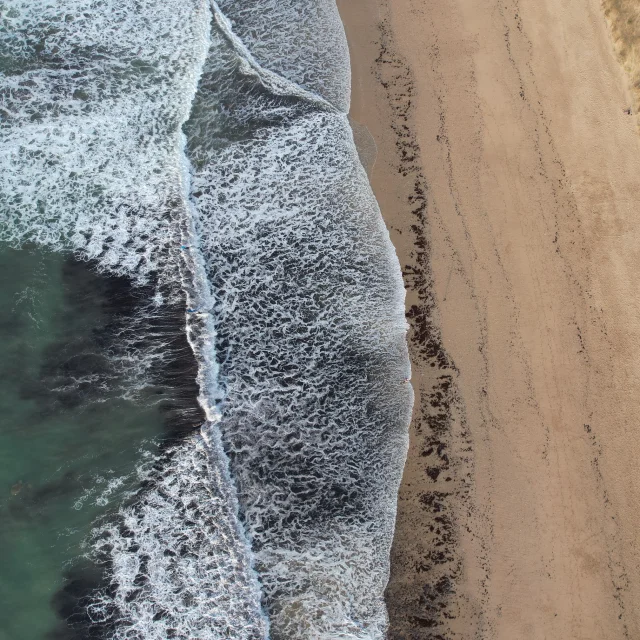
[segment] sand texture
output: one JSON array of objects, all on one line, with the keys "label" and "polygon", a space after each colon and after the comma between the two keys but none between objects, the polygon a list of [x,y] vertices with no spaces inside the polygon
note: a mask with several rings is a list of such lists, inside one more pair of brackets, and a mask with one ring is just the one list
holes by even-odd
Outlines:
[{"label": "sand texture", "polygon": [[633,103],[629,80],[618,61],[604,12],[598,0],[343,0],[339,2],[352,54],[353,85],[352,120],[370,131],[378,151],[369,175],[404,270],[416,401],[408,459],[399,496],[397,525],[387,597],[391,639],[607,640],[640,637],[640,462],[640,245],[637,204],[640,196],[640,142],[634,117],[622,111]]}]

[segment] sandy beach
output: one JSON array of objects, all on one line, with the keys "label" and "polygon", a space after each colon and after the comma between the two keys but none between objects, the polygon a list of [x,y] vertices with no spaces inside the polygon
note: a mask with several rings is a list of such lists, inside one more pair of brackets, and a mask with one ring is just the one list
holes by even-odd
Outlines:
[{"label": "sandy beach", "polygon": [[456,0],[338,0],[351,50],[353,80],[351,116],[362,140],[367,128],[377,145],[365,144],[371,181],[404,270],[415,403],[409,452],[400,493],[387,599],[391,639],[499,639],[596,640],[640,638],[640,521],[640,308],[640,240],[636,209],[640,188],[640,143],[635,116],[624,113],[634,103],[629,78],[616,58],[610,29],[598,0],[479,0],[473,3]]}]

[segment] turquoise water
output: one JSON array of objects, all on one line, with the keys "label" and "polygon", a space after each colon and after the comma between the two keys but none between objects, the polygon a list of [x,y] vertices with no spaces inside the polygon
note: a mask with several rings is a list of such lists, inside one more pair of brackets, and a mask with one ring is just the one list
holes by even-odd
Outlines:
[{"label": "turquoise water", "polygon": [[0,639],[5,640],[35,640],[46,637],[61,623],[54,607],[57,592],[65,585],[65,575],[76,565],[83,550],[81,545],[95,518],[118,506],[125,491],[135,488],[138,482],[133,470],[146,453],[153,452],[165,426],[164,404],[157,402],[158,388],[148,388],[146,401],[118,397],[124,388],[116,367],[107,361],[104,349],[110,340],[104,329],[123,313],[122,307],[115,313],[107,281],[91,272],[85,264],[70,261],[61,254],[26,249],[21,251],[3,248],[0,255],[0,325],[0,457]]}]

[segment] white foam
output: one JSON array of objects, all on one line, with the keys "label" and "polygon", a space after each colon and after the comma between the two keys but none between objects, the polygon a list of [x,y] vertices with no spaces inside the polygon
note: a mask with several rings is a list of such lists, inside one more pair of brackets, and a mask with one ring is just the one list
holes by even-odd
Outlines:
[{"label": "white foam", "polygon": [[[0,209],[5,217],[0,238],[17,245],[30,240],[57,250],[72,250],[110,272],[161,282],[146,311],[161,314],[163,301],[182,290],[193,313],[186,315],[187,336],[199,363],[200,402],[208,418],[202,430],[141,474],[151,483],[118,516],[97,526],[89,553],[110,565],[110,588],[97,595],[89,610],[97,623],[115,622],[114,638],[263,638],[269,633],[260,598],[269,612],[273,638],[382,639],[387,625],[383,599],[395,513],[395,499],[406,448],[411,395],[405,338],[404,292],[399,265],[355,149],[348,122],[349,67],[344,33],[332,0],[222,2],[211,7],[204,1],[107,0],[98,6],[88,0],[9,0],[9,29],[0,33],[0,45],[15,58],[2,80],[0,105],[7,122],[0,130]],[[138,378],[164,360],[159,350],[141,356],[129,329],[119,358],[130,360]],[[186,124],[188,160],[181,128],[195,99],[191,120]],[[197,96],[195,86],[208,56]],[[223,446],[229,454],[236,495]],[[212,15],[215,32],[208,38]]]},{"label": "white foam", "polygon": [[[107,0],[98,6],[88,0],[30,2],[8,0],[0,45],[8,55],[5,74],[0,78],[0,106],[4,120],[0,133],[0,209],[3,217],[0,238],[17,246],[30,241],[55,250],[70,250],[111,273],[125,275],[141,283],[152,278],[159,286],[143,313],[122,328],[121,342],[112,355],[143,386],[146,372],[166,357],[156,339],[154,351],[142,353],[137,343],[136,327],[148,337],[150,316],[162,316],[165,297],[180,299],[180,285],[190,300],[206,306],[207,284],[199,278],[198,259],[187,259],[179,244],[191,228],[187,198],[188,180],[181,127],[188,115],[208,45],[212,11],[205,0],[154,2],[146,0]],[[138,470],[151,486],[137,495],[133,505],[121,508],[119,520],[108,519],[96,529],[88,554],[109,565],[110,588],[96,594],[88,610],[96,624],[114,624],[114,638],[264,638],[268,626],[260,607],[261,596],[251,564],[250,550],[238,521],[234,491],[212,423],[203,425],[203,437],[191,438],[157,462],[149,476],[148,460]],[[192,321],[187,330],[200,362],[201,401],[210,419],[216,416],[214,337],[206,322]],[[94,498],[99,505],[108,502],[121,485],[116,479]],[[88,493],[75,505],[78,509],[89,497]]]},{"label": "white foam", "polygon": [[261,65],[282,77],[323,97],[344,113],[349,112],[350,90],[350,70],[348,46],[335,0],[242,0],[218,0],[221,10],[228,18],[237,36]]},{"label": "white foam", "polygon": [[[257,78],[273,95],[295,97],[310,101],[320,108],[334,108],[332,104],[320,95],[309,90],[282,75],[276,73],[258,62],[244,42],[234,31],[231,22],[221,10],[215,0],[211,0],[214,18],[219,29],[219,33],[223,35],[236,54],[239,68],[244,75],[251,75]],[[255,10],[253,14],[259,14]]]},{"label": "white foam", "polygon": [[237,524],[233,495],[229,491],[229,478],[217,463],[222,452],[211,449],[212,443],[195,437],[169,454],[169,460],[160,460],[161,472],[151,473],[153,488],[142,493],[132,506],[121,508],[116,522],[111,518],[95,529],[91,547],[91,555],[110,564],[110,587],[94,596],[87,611],[95,624],[114,623],[113,639],[165,640],[169,638],[215,640],[234,638],[241,640],[260,640],[267,636],[267,624],[260,607],[260,589],[251,569],[246,542]]},{"label": "white foam", "polygon": [[354,146],[346,116],[336,112],[300,113],[292,106],[290,120],[278,128],[258,128],[249,139],[212,150],[207,162],[202,147],[198,149],[200,164],[192,180],[199,235],[213,289],[216,326],[228,348],[220,371],[227,391],[220,426],[238,489],[246,530],[251,540],[275,638],[383,638],[387,624],[383,599],[395,513],[395,499],[406,448],[412,390],[402,382],[409,374],[405,342],[404,291],[395,255]]},{"label": "white foam", "polygon": [[180,198],[181,124],[186,120],[196,87],[197,72],[207,49],[210,13],[206,0],[154,2],[150,1],[107,0],[98,7],[91,0],[42,1],[9,0],[5,5],[6,21],[0,35],[0,46],[13,60],[1,80],[0,108],[4,115],[0,136],[0,209],[4,218],[0,238],[15,245],[30,241],[58,250],[71,249],[112,272],[136,276],[142,280],[161,269],[177,239],[171,211]]}]

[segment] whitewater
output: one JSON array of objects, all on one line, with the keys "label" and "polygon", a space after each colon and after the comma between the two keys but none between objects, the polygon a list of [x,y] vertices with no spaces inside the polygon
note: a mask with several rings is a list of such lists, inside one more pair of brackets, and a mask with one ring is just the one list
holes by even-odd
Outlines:
[{"label": "whitewater", "polygon": [[161,4],[147,0],[9,0],[2,3],[0,102],[0,240],[17,248],[33,244],[85,260],[96,270],[126,278],[132,289],[149,296],[134,322],[122,334],[122,347],[109,353],[130,383],[121,393],[137,393],[160,365],[176,357],[171,336],[157,331],[158,319],[179,311],[197,369],[198,400],[203,423],[139,466],[139,487],[96,522],[83,554],[102,571],[102,578],[78,599],[77,611],[67,622],[72,632],[113,639],[383,639],[387,622],[383,597],[412,401],[400,267],[358,155],[348,121],[350,82],[348,49],[334,0],[167,0]]}]

